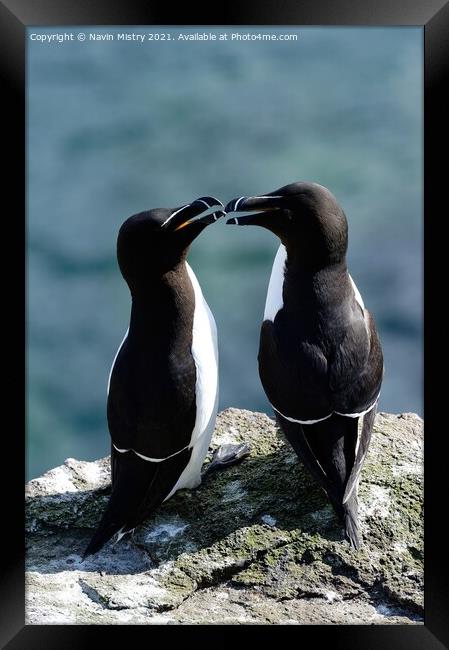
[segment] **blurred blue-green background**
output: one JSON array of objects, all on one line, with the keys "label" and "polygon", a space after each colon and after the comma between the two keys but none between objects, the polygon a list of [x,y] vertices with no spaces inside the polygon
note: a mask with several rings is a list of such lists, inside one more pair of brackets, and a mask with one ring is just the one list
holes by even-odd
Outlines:
[{"label": "blurred blue-green background", "polygon": [[[422,28],[256,28],[253,32],[298,34],[297,42],[96,42],[92,41],[56,43],[28,42],[28,202],[27,238],[28,310],[28,409],[27,446],[29,479],[69,458],[93,459],[110,452],[106,418],[106,385],[111,362],[128,324],[130,299],[115,260],[117,229],[128,215],[153,207],[175,207],[203,195],[215,195],[224,202],[238,195],[268,192],[295,180],[313,180],[330,188],[346,211],[350,227],[349,269],[369,308],[375,315],[384,347],[386,371],[379,409],[422,413]],[[271,266],[278,242],[265,230],[228,228],[223,221],[205,231],[191,249],[190,260],[217,321],[220,350],[221,409],[231,405],[270,413],[257,373],[258,336]],[[85,33],[123,33],[124,28],[82,28]],[[27,35],[73,31],[65,29],[29,29]],[[247,28],[206,28],[216,33],[249,32]],[[203,30],[169,28],[172,35]],[[155,29],[126,28],[128,32],[146,33]]]}]

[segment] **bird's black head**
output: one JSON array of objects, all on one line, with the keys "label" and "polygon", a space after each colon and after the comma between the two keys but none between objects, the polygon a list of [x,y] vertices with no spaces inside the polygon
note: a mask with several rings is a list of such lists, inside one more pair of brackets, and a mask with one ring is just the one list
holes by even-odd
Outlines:
[{"label": "bird's black head", "polygon": [[121,272],[131,289],[148,280],[156,279],[177,267],[185,259],[191,242],[209,225],[225,214],[222,209],[224,204],[213,197],[202,197],[189,204],[172,209],[158,208],[136,214],[128,218],[120,228],[117,241],[117,257]]},{"label": "bird's black head", "polygon": [[285,186],[275,191],[259,196],[237,198],[229,202],[224,209],[228,213],[251,213],[244,216],[238,216],[228,219],[227,224],[244,225],[258,225],[268,229],[278,236],[286,247],[290,258],[296,258],[299,263],[305,266],[314,267],[340,262],[345,258],[348,240],[348,232],[346,216],[329,190],[319,184],[306,182],[297,182]]}]

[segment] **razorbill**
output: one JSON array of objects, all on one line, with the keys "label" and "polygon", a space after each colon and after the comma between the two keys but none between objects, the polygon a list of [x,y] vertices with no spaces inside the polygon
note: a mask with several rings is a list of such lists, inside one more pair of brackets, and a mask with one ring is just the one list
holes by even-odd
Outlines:
[{"label": "razorbill", "polygon": [[[202,197],[189,204],[173,209],[154,209],[136,214],[127,219],[120,228],[117,241],[117,256],[120,270],[129,287],[132,300],[129,327],[113,361],[108,382],[107,417],[111,440],[111,495],[102,519],[85,552],[84,557],[97,552],[117,532],[117,539],[131,531],[180,488],[195,488],[201,481],[201,467],[208,449],[215,423],[218,400],[218,357],[216,325],[194,272],[186,261],[189,246],[205,227],[223,215],[221,202],[212,197]],[[230,450],[218,464],[233,462]]]},{"label": "razorbill", "polygon": [[[345,214],[329,190],[315,183],[295,182],[265,195],[233,199],[225,208],[226,212],[251,212],[246,216],[239,216],[228,219],[227,224],[262,226],[272,231],[281,241],[272,269],[261,330],[258,360],[261,381],[280,427],[306,467],[326,492],[344,528],[346,538],[354,548],[359,548],[361,540],[358,521],[357,489],[360,473],[369,445],[383,374],[383,354],[373,318],[365,307],[360,294],[347,269],[348,226]],[[364,419],[358,435],[358,418]]]}]

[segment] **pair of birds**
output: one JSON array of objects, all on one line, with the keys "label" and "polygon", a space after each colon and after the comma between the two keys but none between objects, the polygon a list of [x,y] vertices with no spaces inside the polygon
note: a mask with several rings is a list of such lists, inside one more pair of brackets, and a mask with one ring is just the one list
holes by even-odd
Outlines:
[{"label": "pair of birds", "polygon": [[[383,356],[375,325],[346,267],[348,231],[346,216],[333,195],[324,187],[315,183],[295,182],[263,196],[234,198],[226,207],[214,197],[203,197],[176,209],[154,209],[131,216],[120,228],[117,244],[118,266],[131,291],[132,303],[129,328],[113,361],[108,384],[107,418],[111,437],[111,496],[100,523],[83,556],[97,552],[116,533],[118,538],[131,531],[179,489],[197,487],[201,481],[201,469],[214,429],[218,403],[218,354],[215,322],[195,275],[185,259],[191,242],[208,226],[226,213],[250,213],[228,219],[227,224],[263,226],[273,232],[281,241],[271,273],[262,325],[258,360],[261,381],[280,427],[306,468],[324,489],[344,529],[345,537],[355,549],[360,546],[357,493],[360,472],[370,441],[383,373]],[[221,461],[230,464],[241,455],[242,449],[228,450]],[[364,419],[358,434],[358,418]]]}]

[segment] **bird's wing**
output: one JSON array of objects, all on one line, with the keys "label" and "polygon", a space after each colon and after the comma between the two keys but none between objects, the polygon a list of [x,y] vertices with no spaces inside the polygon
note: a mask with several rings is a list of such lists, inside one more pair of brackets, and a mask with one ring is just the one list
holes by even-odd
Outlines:
[{"label": "bird's wing", "polygon": [[277,315],[275,324],[268,320],[264,321],[261,328],[259,351],[258,357],[260,378],[266,394],[272,406],[283,415],[299,421],[317,420],[330,415],[332,410],[329,398],[328,381],[328,367],[327,360],[318,346],[298,338],[294,346],[290,346],[291,336],[285,332],[285,325],[281,313]]},{"label": "bird's wing", "polygon": [[[129,364],[128,338],[125,341],[117,355],[112,372],[107,403],[107,416],[109,430],[113,446],[118,453],[126,453],[130,451],[145,460],[154,461],[162,461],[181,451],[189,445],[196,420],[196,396],[195,392],[196,370],[193,357],[188,358],[176,375],[146,372],[146,365],[151,368],[151,358],[144,364],[140,359]],[[130,369],[131,365],[138,370],[131,374]],[[172,384],[174,378],[177,382],[175,391]],[[145,372],[141,372],[142,364],[145,368]]]},{"label": "bird's wing", "polygon": [[302,461],[308,470],[323,489],[327,492],[328,487],[328,480],[326,474],[312,450],[305,435],[301,424],[294,424],[284,419],[279,413],[275,412],[276,419],[281,429],[284,433],[295,451]]},{"label": "bird's wing", "polygon": [[347,479],[351,472],[354,464],[357,435],[357,419],[343,418],[337,415],[332,415],[331,417],[317,423],[308,425],[297,424],[286,421],[282,416],[278,416],[278,423],[303,463],[335,504],[341,504]]},{"label": "bird's wing", "polygon": [[377,404],[367,413],[363,417],[363,424],[357,442],[356,454],[353,467],[347,482],[343,498],[343,504],[347,502],[351,496],[358,482],[360,474],[371,439]]},{"label": "bird's wing", "polygon": [[[383,377],[383,358],[381,346],[373,318],[368,310],[362,308],[362,313],[367,335],[366,342],[356,340],[350,331],[340,349],[341,358],[337,356],[337,361],[343,360],[340,367],[341,377],[339,389],[334,392],[334,409],[345,419],[358,421],[359,417],[363,417],[361,431],[357,439],[354,462],[348,476],[343,497],[343,505],[349,501],[359,480],[360,472],[364,462],[371,438],[374,420]],[[334,364],[331,372],[338,369],[338,365]],[[343,362],[347,363],[346,369]],[[338,377],[336,371],[334,377]]]},{"label": "bird's wing", "polygon": [[379,396],[383,375],[383,358],[381,346],[373,318],[366,308],[356,320],[350,326],[346,328],[342,339],[329,363],[329,387],[332,395],[333,411],[339,414],[350,417],[362,416],[377,400]]}]

